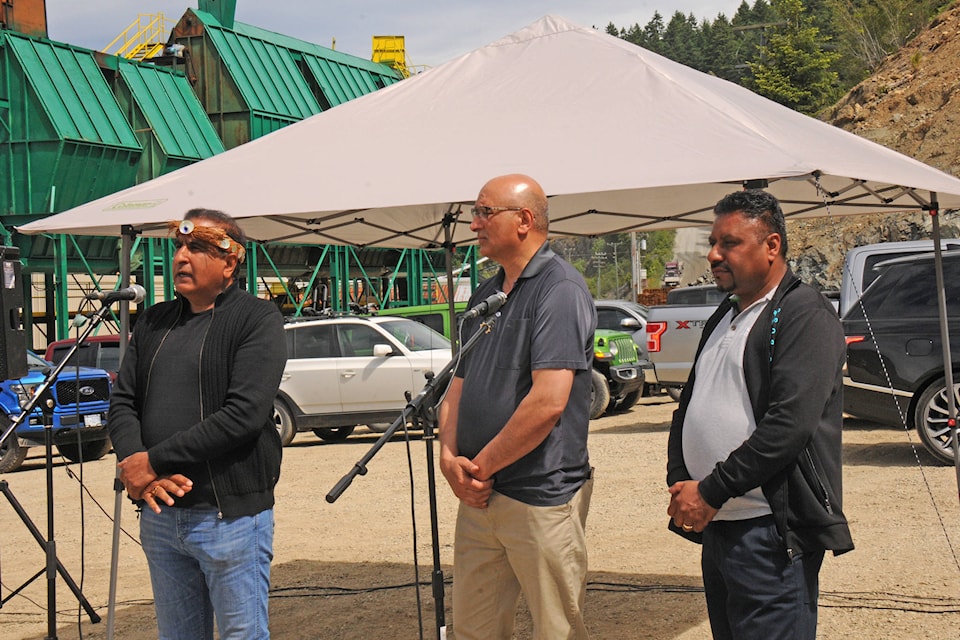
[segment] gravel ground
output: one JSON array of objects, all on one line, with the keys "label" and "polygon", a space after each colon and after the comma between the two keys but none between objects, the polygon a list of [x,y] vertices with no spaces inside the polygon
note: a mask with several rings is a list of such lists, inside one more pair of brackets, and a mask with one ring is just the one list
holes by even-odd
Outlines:
[{"label": "gravel ground", "polygon": [[[277,639],[415,639],[419,632],[411,503],[416,517],[416,551],[420,582],[429,583],[433,561],[424,444],[415,436],[409,453],[415,484],[411,499],[407,452],[401,439],[388,443],[337,501],[329,505],[324,496],[363,457],[379,436],[359,430],[345,443],[328,444],[305,432],[286,450],[278,498],[271,613],[271,633]],[[857,547],[853,553],[826,559],[821,580],[820,638],[953,639],[960,637],[960,513],[954,469],[936,466],[910,433],[849,420],[845,426],[845,506]],[[665,455],[669,416],[675,405],[663,397],[644,400],[630,411],[591,422],[590,448],[597,478],[588,526],[591,571],[586,616],[593,638],[709,639],[699,573],[699,548],[666,531]],[[57,580],[57,637],[65,640],[106,638],[114,493],[112,456],[83,466],[84,490],[60,459],[54,469],[57,555],[104,621],[92,625],[61,578]],[[123,499],[114,637],[123,639],[156,637],[146,565],[136,540],[138,528],[133,508]],[[44,554],[6,500],[0,500],[0,576],[3,598],[44,567]],[[0,608],[0,637],[6,640],[45,638],[47,626],[46,579],[41,576]],[[35,456],[20,471],[2,477],[42,532],[46,532],[44,460]],[[455,500],[438,473],[439,554],[446,580],[446,623],[451,626],[450,587]],[[429,586],[420,589],[423,637],[434,637],[434,603]],[[516,638],[530,638],[529,617],[520,609]]]}]

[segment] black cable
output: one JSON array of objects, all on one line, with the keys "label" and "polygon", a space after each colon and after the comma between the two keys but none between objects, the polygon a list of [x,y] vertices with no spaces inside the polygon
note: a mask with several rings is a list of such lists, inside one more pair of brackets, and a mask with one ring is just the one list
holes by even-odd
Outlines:
[{"label": "black cable", "polygon": [[412,527],[412,537],[413,559],[416,586],[415,591],[416,596],[419,639],[423,640],[423,630],[422,597],[421,599],[419,564],[417,548],[418,540],[418,533],[415,504],[414,470],[412,460],[410,434],[403,414],[402,413],[403,429],[410,484],[410,503]]},{"label": "black cable", "polygon": [[[86,492],[88,498],[95,504],[111,523],[115,521],[109,513],[90,491],[88,487],[83,482],[80,485],[83,491]],[[72,470],[68,461],[64,460],[64,469],[68,476],[75,480],[79,481],[78,477]],[[121,526],[121,531],[133,542],[139,546],[141,546],[139,539],[134,536]]]},{"label": "black cable", "polygon": [[[877,351],[877,355],[888,387],[897,409],[901,422],[902,427],[909,443],[931,504],[937,516],[943,536],[951,553],[955,565],[960,573],[960,559],[954,547],[925,470],[907,422],[906,413],[901,405],[899,396],[894,393],[894,386],[885,361],[881,356],[872,324],[862,301],[862,292],[858,283],[850,270],[850,266],[844,259],[844,267],[846,274],[854,284],[854,293],[858,304],[865,320],[870,338]],[[823,196],[823,200],[828,219],[832,221],[836,236],[842,241],[837,230],[836,218],[832,215],[826,191],[821,187],[818,175],[816,181],[816,188]],[[954,442],[954,447],[960,446],[959,442]],[[917,425],[918,430],[923,427]]]},{"label": "black cable", "polygon": [[[850,608],[930,614],[948,614],[960,612],[960,598],[930,597],[888,592],[844,592],[820,591],[820,606],[828,608]],[[291,587],[275,587],[270,590],[270,598],[333,597],[346,597],[431,585],[426,581],[366,587],[353,587],[300,585]],[[701,594],[705,590],[702,586],[662,583],[642,584],[593,580],[587,582],[587,590],[591,592],[624,593],[662,593]],[[448,586],[452,584],[452,578],[446,578],[443,583]]]}]

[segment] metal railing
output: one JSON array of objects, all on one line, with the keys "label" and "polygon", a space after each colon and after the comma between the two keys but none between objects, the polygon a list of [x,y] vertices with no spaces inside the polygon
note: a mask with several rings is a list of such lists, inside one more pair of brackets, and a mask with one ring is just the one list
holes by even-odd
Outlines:
[{"label": "metal railing", "polygon": [[163,12],[156,14],[139,14],[137,19],[110,43],[104,48],[104,52],[129,59],[143,60],[162,52],[169,33]]}]

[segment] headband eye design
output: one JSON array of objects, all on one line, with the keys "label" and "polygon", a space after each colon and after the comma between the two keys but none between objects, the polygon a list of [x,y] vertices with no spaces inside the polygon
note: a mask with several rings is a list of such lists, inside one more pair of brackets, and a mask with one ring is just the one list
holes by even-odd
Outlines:
[{"label": "headband eye design", "polygon": [[179,236],[189,236],[190,240],[183,238],[181,239],[197,248],[192,250],[202,250],[205,245],[207,253],[220,251],[236,255],[240,263],[244,261],[246,251],[244,247],[230,237],[224,229],[218,227],[198,226],[191,220],[173,221],[168,224],[169,230]]}]

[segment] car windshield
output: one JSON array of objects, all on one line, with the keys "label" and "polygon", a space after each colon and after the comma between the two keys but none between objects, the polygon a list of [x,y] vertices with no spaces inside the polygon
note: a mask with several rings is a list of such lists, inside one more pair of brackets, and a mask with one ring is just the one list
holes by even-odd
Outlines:
[{"label": "car windshield", "polygon": [[47,368],[53,368],[53,364],[45,360],[31,351],[27,351],[27,362],[29,370],[41,370]]},{"label": "car windshield", "polygon": [[379,323],[381,327],[412,351],[423,351],[435,349],[451,349],[451,344],[444,336],[423,324],[409,319],[393,319]]},{"label": "car windshield", "polygon": [[[857,303],[850,309],[845,317],[854,320],[860,320],[872,318],[937,318],[939,311],[934,261],[928,259],[896,264],[881,268],[881,272]],[[960,300],[958,294],[960,279],[960,260],[948,257],[943,260],[944,278],[948,317],[955,317],[960,311]]]},{"label": "car windshield", "polygon": [[648,309],[647,307],[638,303],[626,301],[622,303],[625,307],[645,318],[647,317]]}]

